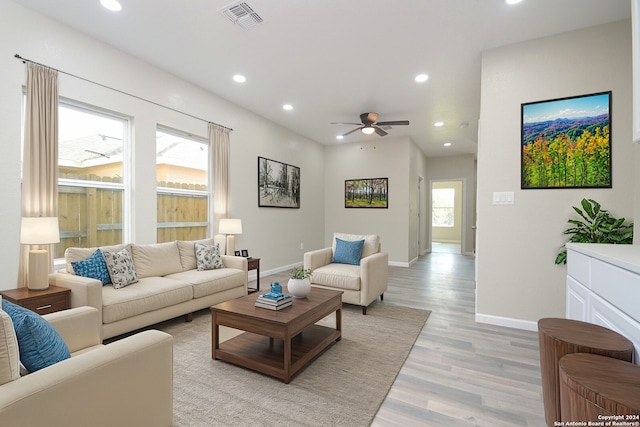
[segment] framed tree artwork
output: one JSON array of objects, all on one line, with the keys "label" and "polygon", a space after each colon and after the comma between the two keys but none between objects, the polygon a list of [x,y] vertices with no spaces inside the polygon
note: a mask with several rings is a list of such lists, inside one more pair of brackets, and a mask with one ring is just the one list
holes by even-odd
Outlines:
[{"label": "framed tree artwork", "polygon": [[258,207],[265,207],[292,208],[300,208],[300,168],[295,166],[261,157],[258,157]]},{"label": "framed tree artwork", "polygon": [[521,104],[521,189],[594,188],[612,188],[611,136],[611,116],[612,92],[608,91],[599,93]]},{"label": "framed tree artwork", "polygon": [[388,178],[375,178],[371,179],[361,179],[345,180],[345,208],[388,208]]}]

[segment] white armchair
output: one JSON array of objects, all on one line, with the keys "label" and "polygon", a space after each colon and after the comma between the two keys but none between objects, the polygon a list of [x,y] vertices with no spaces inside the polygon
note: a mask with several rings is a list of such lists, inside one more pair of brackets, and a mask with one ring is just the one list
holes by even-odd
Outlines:
[{"label": "white armchair", "polygon": [[[312,269],[311,286],[339,290],[343,291],[343,302],[362,306],[362,311],[365,316],[367,308],[378,296],[383,300],[383,293],[387,290],[388,282],[388,254],[381,251],[379,235],[358,235],[339,233],[334,233],[332,247],[311,251],[304,254],[304,269]],[[336,249],[336,238],[349,242],[364,240],[359,265],[355,265],[333,262]]]},{"label": "white armchair", "polygon": [[97,309],[90,307],[79,307],[42,316],[58,331],[70,350],[72,357],[37,371],[0,385],[0,426],[63,426],[68,427],[101,426],[172,426],[173,411],[173,338],[166,333],[154,330],[145,331],[106,345],[101,345],[101,327]]}]

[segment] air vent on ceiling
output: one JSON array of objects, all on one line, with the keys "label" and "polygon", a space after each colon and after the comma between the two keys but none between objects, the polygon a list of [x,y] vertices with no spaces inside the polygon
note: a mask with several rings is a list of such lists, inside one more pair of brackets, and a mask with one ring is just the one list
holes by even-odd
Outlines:
[{"label": "air vent on ceiling", "polygon": [[234,24],[245,30],[252,28],[263,23],[264,19],[260,16],[256,10],[246,2],[238,2],[227,6],[219,11]]}]

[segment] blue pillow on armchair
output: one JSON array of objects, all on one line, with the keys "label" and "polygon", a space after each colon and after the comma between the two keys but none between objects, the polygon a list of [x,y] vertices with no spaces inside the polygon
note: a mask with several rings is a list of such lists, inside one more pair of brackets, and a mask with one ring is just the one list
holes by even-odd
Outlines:
[{"label": "blue pillow on armchair", "polygon": [[337,238],[336,239],[336,246],[333,261],[331,262],[338,263],[356,265],[360,265],[360,261],[364,244],[364,240],[352,241],[347,241]]},{"label": "blue pillow on armchair", "polygon": [[2,300],[2,308],[11,318],[17,338],[18,343],[20,360],[25,367],[30,373],[51,365],[63,360],[70,358],[70,353],[66,344],[62,338],[52,325],[39,315],[32,311],[5,300]]}]

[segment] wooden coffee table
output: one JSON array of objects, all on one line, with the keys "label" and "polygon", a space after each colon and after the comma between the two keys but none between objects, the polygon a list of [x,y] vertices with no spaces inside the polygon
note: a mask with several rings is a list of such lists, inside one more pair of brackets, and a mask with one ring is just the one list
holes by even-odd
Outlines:
[{"label": "wooden coffee table", "polygon": [[[276,311],[253,306],[259,293],[224,302],[211,307],[212,317],[212,358],[221,360],[250,369],[281,379],[288,384],[293,376],[304,368],[333,343],[341,339],[341,325],[342,291],[313,288],[306,298],[295,298],[292,306]],[[219,325],[247,331],[225,342],[219,343]],[[336,323],[335,329],[314,324],[335,311]],[[287,289],[283,286],[283,292],[288,293]]]}]

